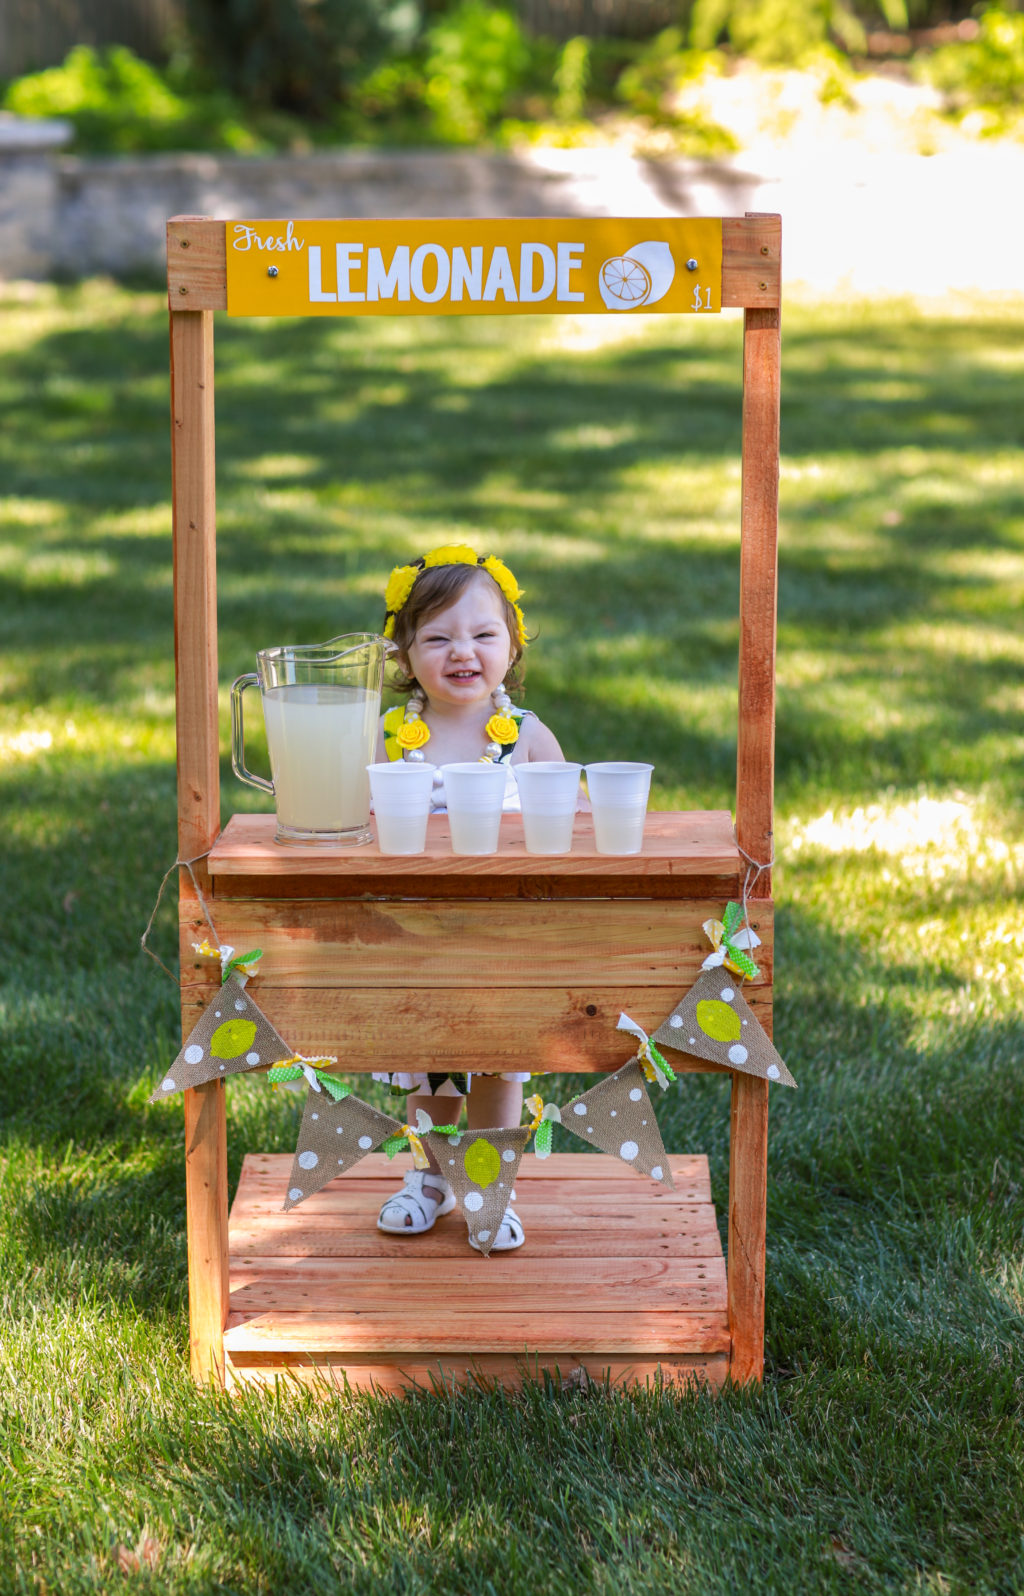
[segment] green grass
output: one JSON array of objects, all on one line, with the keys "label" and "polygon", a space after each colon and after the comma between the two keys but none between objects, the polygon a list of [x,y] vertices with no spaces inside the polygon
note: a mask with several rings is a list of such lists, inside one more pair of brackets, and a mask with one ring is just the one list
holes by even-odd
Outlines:
[{"label": "green grass", "polygon": [[[707,1592],[1021,1592],[1024,1588],[1022,1059],[1024,470],[1020,455],[1024,301],[791,308],[786,317],[779,726],[778,1041],[801,1090],[772,1094],[767,1378],[763,1390],[711,1398],[555,1392],[317,1403],[303,1396],[212,1398],[187,1380],[181,1105],[146,1106],[148,1090],[177,1047],[174,986],[137,948],[160,875],[175,853],[166,327],[158,295],[91,284],[3,291],[1,406],[0,802],[3,813],[0,1118],[0,1591],[51,1592],[351,1592],[703,1596]],[[652,757],[662,806],[730,805],[734,756],[739,420],[736,320],[223,323],[218,328],[222,682],[250,666],[255,647],[374,626],[389,565],[454,534],[503,553],[528,590],[529,700],[574,754]],[[668,1146],[709,1151],[718,1204],[726,1197],[726,1092],[715,1078],[690,1078],[662,1104]],[[247,1148],[290,1149],[298,1103],[245,1080],[229,1089],[231,1178]],[[173,915],[164,907],[156,945],[170,959]],[[251,798],[225,771],[226,812]]]}]

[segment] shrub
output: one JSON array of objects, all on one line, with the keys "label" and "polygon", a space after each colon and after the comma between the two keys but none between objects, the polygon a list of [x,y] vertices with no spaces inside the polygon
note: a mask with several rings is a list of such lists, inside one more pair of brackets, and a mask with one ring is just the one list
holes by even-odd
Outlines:
[{"label": "shrub", "polygon": [[997,132],[1024,113],[1024,13],[1009,12],[994,5],[982,13],[975,38],[944,45],[920,63],[919,73],[944,93],[949,110],[959,115],[976,110],[988,113],[986,130]]},{"label": "shrub", "polygon": [[61,66],[19,78],[9,85],[3,100],[4,109],[29,117],[64,117],[73,124],[78,147],[101,154],[188,148],[223,148],[248,151],[256,143],[238,116],[238,108],[221,95],[190,94],[172,85],[167,76],[122,45],[100,52],[82,44],[72,49]]},{"label": "shrub", "polygon": [[475,0],[464,0],[432,24],[426,33],[425,96],[438,137],[457,143],[471,143],[481,138],[500,118],[514,94],[523,86],[530,63],[530,51],[518,21],[513,12]]}]

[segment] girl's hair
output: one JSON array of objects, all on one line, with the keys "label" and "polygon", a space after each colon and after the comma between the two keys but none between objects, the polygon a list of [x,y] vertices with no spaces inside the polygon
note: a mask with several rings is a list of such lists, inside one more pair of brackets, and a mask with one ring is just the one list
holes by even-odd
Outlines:
[{"label": "girl's hair", "polygon": [[[407,600],[395,616],[393,639],[399,654],[408,660],[408,651],[420,626],[434,615],[453,604],[474,581],[482,580],[497,594],[509,634],[511,649],[511,662],[505,676],[505,689],[511,693],[522,690],[524,678],[523,646],[519,641],[519,623],[513,606],[487,571],[478,565],[455,564],[427,567],[418,574]],[[407,676],[399,665],[399,673],[392,684],[398,693],[411,693],[418,685],[414,677]]]}]

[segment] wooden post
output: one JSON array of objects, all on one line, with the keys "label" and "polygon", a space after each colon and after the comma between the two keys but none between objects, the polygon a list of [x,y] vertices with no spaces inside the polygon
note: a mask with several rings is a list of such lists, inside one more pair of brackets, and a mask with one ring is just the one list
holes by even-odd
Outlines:
[{"label": "wooden post", "polygon": [[[219,831],[219,754],[217,678],[213,320],[212,311],[183,311],[172,305],[170,318],[176,692],[179,859],[196,859],[210,848]],[[185,1092],[186,1181],[191,1367],[196,1379],[224,1380],[223,1334],[228,1307],[228,1213],[225,1093],[222,1081]],[[198,907],[188,873],[182,870],[180,885],[183,908],[191,917]],[[193,867],[201,890],[209,898],[210,878],[202,859]]]},{"label": "wooden post", "polygon": [[[780,310],[747,308],[744,312],[739,694],[736,824],[738,845],[751,859],[765,863],[773,857],[773,816],[780,383]],[[732,1338],[731,1375],[739,1384],[763,1378],[766,1222],[768,1083],[757,1078],[734,1074],[731,1094],[728,1248],[729,1319]],[[765,869],[750,886],[753,898],[771,897],[771,871]]]}]

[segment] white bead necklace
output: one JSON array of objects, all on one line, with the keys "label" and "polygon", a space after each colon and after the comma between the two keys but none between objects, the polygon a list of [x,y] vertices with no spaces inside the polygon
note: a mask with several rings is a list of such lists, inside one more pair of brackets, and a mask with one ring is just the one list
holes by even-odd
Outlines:
[{"label": "white bead necklace", "polygon": [[[404,748],[403,753],[405,759],[411,762],[422,762],[426,759],[423,748],[431,735],[421,718],[426,705],[426,699],[421,690],[417,689],[409,696],[402,725],[407,726],[418,721],[427,734],[421,737],[420,746]],[[512,701],[503,683],[490,694],[496,712],[488,721],[484,731],[489,733],[494,720],[499,717],[509,718],[512,707]],[[488,739],[479,758],[480,763],[492,763],[501,757],[503,746],[518,739],[518,726],[514,736],[507,736],[504,743]]]}]

